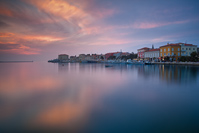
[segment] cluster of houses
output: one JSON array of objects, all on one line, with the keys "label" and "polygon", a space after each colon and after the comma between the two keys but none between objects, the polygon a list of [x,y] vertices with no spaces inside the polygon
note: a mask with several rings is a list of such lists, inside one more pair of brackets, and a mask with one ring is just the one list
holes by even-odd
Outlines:
[{"label": "cluster of houses", "polygon": [[58,58],[53,60],[49,60],[49,62],[89,62],[93,63],[102,61],[113,60],[121,60],[123,56],[124,57],[128,57],[126,56],[134,54],[137,59],[137,55],[133,53],[123,52],[111,52],[113,53],[99,54],[79,54],[79,56],[70,56],[66,54],[62,54],[58,55]]},{"label": "cluster of houses", "polygon": [[138,58],[141,59],[145,59],[151,61],[156,61],[163,60],[167,57],[174,61],[179,59],[182,56],[191,56],[191,53],[194,52],[198,53],[199,52],[199,48],[197,48],[197,45],[182,43],[173,43],[169,44],[169,42],[167,45],[161,46],[158,48],[154,48],[154,46],[152,46],[152,48],[145,47],[137,50]]},{"label": "cluster of houses", "polygon": [[115,52],[103,54],[81,54],[78,56],[70,56],[66,54],[62,54],[58,55],[58,58],[53,60],[49,60],[49,62],[91,62],[89,63],[101,62],[110,60],[121,61],[125,61],[129,59],[134,60],[142,60],[155,61],[155,62],[163,60],[167,57],[174,61],[178,60],[181,56],[190,56],[192,52],[196,52],[199,53],[199,48],[197,48],[197,45],[182,43],[174,43],[170,44],[168,43],[167,45],[161,46],[158,48],[154,48],[153,44],[152,47],[152,48],[145,47],[137,50],[137,54],[125,52],[119,51],[121,52]]}]

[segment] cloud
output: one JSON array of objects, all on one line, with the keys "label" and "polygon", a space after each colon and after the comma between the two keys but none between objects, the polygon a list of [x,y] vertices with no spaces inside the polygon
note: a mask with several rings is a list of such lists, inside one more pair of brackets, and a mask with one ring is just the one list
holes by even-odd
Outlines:
[{"label": "cloud", "polygon": [[[148,42],[162,42],[161,37],[171,32],[174,28],[178,24],[185,24],[192,22],[192,18],[188,18],[180,17],[183,11],[181,6],[176,11],[174,7],[170,8],[161,5],[156,8],[157,6],[151,3],[151,6],[145,5],[146,10],[143,10],[143,4],[138,1],[132,3],[132,7],[128,4],[118,2],[87,0],[15,0],[7,1],[0,1],[0,8],[2,9],[0,12],[0,44],[18,44],[25,47],[17,47],[18,50],[27,51],[37,54],[49,54],[66,53],[71,55],[78,54],[83,51],[99,51],[99,46],[104,53],[110,49],[123,49],[122,47],[139,45]],[[11,53],[11,52],[20,53],[13,50],[9,51],[4,49],[4,52]],[[160,30],[162,28],[166,29],[164,33]],[[179,30],[178,30],[173,31],[176,35]],[[185,12],[191,11],[193,9],[191,8]],[[175,14],[170,15],[173,11]],[[115,5],[116,2],[119,5]]]},{"label": "cloud", "polygon": [[34,48],[33,48],[19,44],[4,44],[0,43],[0,50],[1,54],[2,52],[6,53],[10,53],[21,54],[30,55],[39,54],[39,51],[41,50]]},{"label": "cloud", "polygon": [[63,38],[54,37],[50,36],[23,36],[23,39],[28,40],[37,40],[51,42],[63,40]]},{"label": "cloud", "polygon": [[10,37],[14,35],[14,33],[0,33],[0,37]]},{"label": "cloud", "polygon": [[184,20],[182,21],[165,22],[135,22],[133,25],[134,28],[141,29],[148,29],[160,27],[169,25],[178,24],[182,24],[187,23],[191,20]]}]

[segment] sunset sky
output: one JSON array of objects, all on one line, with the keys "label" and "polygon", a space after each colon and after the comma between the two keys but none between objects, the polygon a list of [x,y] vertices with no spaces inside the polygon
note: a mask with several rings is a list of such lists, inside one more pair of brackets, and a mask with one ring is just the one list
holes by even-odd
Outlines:
[{"label": "sunset sky", "polygon": [[36,60],[34,61],[47,60],[57,58],[58,54],[78,55],[83,53],[88,54],[104,54],[108,52],[115,52],[121,50],[125,52],[137,52],[137,49],[143,47],[151,47],[154,43],[155,48],[168,43],[186,42],[199,46],[199,0],[0,0],[0,60]]}]

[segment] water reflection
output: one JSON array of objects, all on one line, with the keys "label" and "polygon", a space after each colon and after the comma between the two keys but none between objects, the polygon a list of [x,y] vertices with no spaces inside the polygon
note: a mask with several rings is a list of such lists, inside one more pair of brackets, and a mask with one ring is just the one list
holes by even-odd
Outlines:
[{"label": "water reflection", "polygon": [[[125,129],[130,130],[130,127],[141,127],[145,120],[146,129],[154,127],[146,125],[153,119],[160,121],[171,115],[176,119],[187,115],[187,113],[199,111],[199,101],[196,90],[199,86],[198,82],[199,76],[199,68],[187,66],[171,66],[151,65],[147,66],[131,65],[115,65],[107,69],[103,64],[87,64],[71,63],[55,64],[38,62],[30,64],[26,63],[22,64],[17,63],[11,64],[0,64],[1,68],[0,85],[0,129],[9,130],[41,131],[56,130],[68,132],[111,132],[116,131],[113,125],[117,125],[122,131]],[[184,110],[179,117],[174,116],[178,113],[173,113],[172,109],[176,109],[177,112],[182,112],[179,110]],[[175,92],[176,85],[186,91]],[[187,119],[193,120],[193,116],[186,116]],[[169,87],[170,92],[165,84],[172,83]],[[188,87],[180,86],[187,83]],[[138,123],[132,122],[134,118]],[[159,118],[157,120],[156,115],[157,113]],[[166,109],[169,113],[164,113]],[[129,122],[134,125],[129,126]],[[185,108],[189,107],[188,112]],[[193,90],[190,91],[190,86]],[[174,125],[169,125],[170,128]],[[195,118],[199,118],[197,115]],[[127,124],[129,128],[125,126]],[[148,118],[148,120],[143,119]]]},{"label": "water reflection", "polygon": [[147,78],[157,77],[163,81],[167,82],[168,83],[186,84],[190,84],[194,82],[195,84],[198,80],[199,82],[198,76],[199,72],[199,68],[195,66],[184,66],[166,65],[146,65],[138,68],[138,71],[139,75],[144,77]]}]

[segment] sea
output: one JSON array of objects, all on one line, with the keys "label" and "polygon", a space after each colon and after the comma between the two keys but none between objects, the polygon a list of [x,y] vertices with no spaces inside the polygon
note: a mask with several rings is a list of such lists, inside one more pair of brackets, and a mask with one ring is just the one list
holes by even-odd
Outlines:
[{"label": "sea", "polygon": [[0,132],[51,132],[82,133],[199,133],[199,66],[164,65],[142,65],[120,64],[114,64],[110,67],[105,67],[105,63],[59,63],[37,62],[16,62],[12,63],[0,63]]}]

